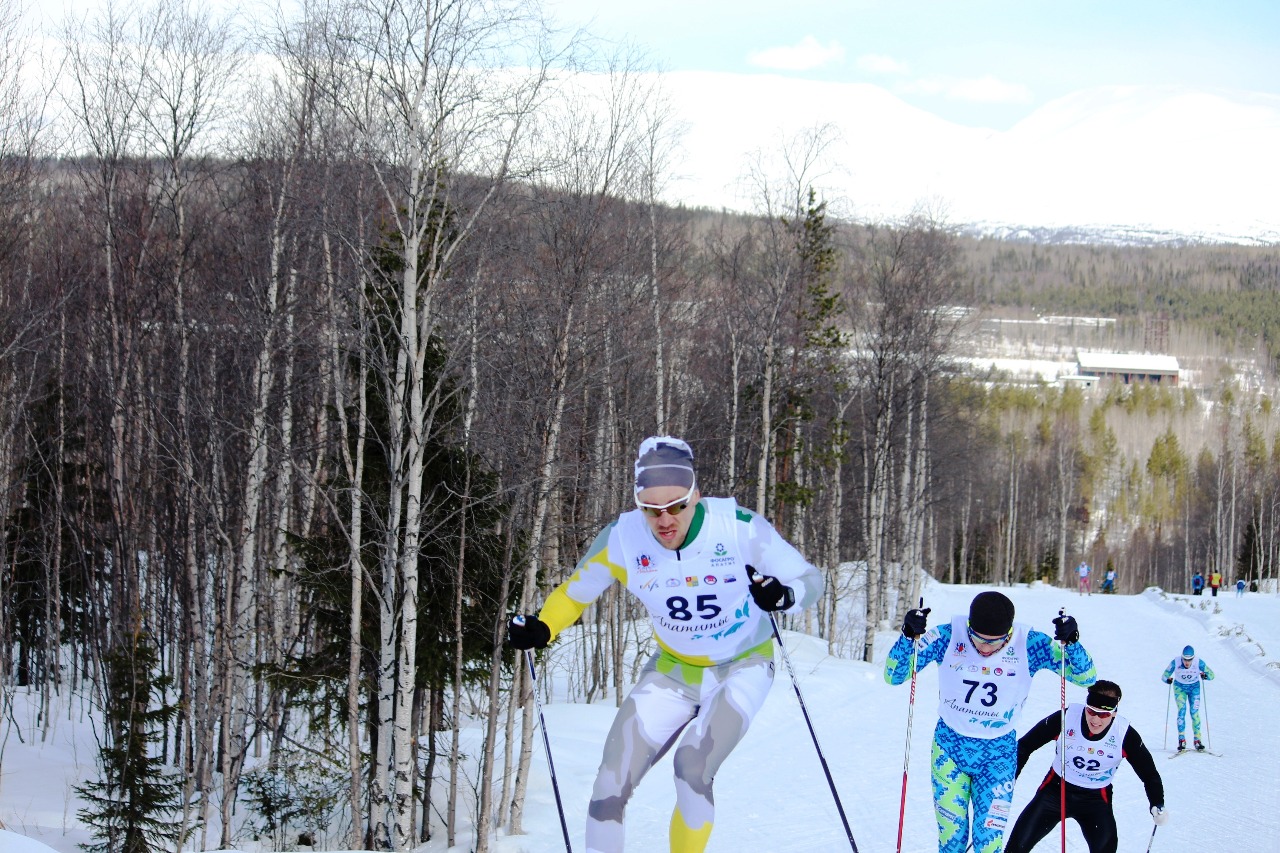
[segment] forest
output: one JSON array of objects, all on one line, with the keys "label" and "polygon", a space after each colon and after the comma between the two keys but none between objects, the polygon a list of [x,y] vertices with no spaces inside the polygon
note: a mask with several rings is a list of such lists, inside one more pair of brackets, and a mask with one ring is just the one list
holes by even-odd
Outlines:
[{"label": "forest", "polygon": [[[230,20],[169,3],[109,10],[67,27],[57,86],[33,93],[15,4],[0,0],[5,63],[0,69],[0,519],[0,704],[26,690],[52,710],[65,695],[87,695],[103,715],[101,779],[84,790],[103,849],[234,846],[238,832],[293,843],[302,833],[339,847],[402,850],[470,825],[518,834],[536,728],[528,675],[502,639],[509,614],[534,611],[603,525],[632,506],[631,461],[644,436],[677,434],[693,445],[703,494],[732,496],[768,517],[828,578],[821,606],[788,627],[824,638],[833,654],[870,660],[876,630],[896,624],[927,573],[950,582],[1065,584],[1076,562],[1117,569],[1121,591],[1184,587],[1195,569],[1274,583],[1280,551],[1280,425],[1273,410],[1280,248],[1044,246],[977,238],[924,214],[894,223],[851,222],[830,212],[821,190],[825,132],[817,127],[742,168],[757,204],[750,214],[673,207],[660,201],[664,179],[678,163],[678,136],[656,78],[632,57],[547,30],[526,8],[501,3],[332,0],[249,37]],[[955,356],[973,346],[975,318],[1005,312],[1115,317],[1119,342],[1139,340],[1154,316],[1218,366],[1179,386],[1017,384],[965,370]],[[635,603],[614,590],[586,612],[580,645],[581,697],[621,699],[644,636]],[[483,727],[482,754],[462,755],[460,730]],[[836,619],[852,601],[865,618],[855,625]]]}]

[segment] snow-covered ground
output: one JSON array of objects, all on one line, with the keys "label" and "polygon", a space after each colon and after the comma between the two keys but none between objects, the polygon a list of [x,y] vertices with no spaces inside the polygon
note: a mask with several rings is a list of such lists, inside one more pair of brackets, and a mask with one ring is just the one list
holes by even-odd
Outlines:
[{"label": "snow-covered ground", "polygon": [[[1126,692],[1120,708],[1152,749],[1165,784],[1171,819],[1154,837],[1142,785],[1125,763],[1114,784],[1121,850],[1156,851],[1229,850],[1233,853],[1273,853],[1280,848],[1280,727],[1275,724],[1280,681],[1280,598],[1265,594],[1192,597],[1149,590],[1140,596],[1088,596],[1037,585],[1006,590],[1018,608],[1018,619],[1046,631],[1061,606],[1077,617],[1100,676],[1118,682]],[[877,662],[869,664],[828,656],[824,642],[801,634],[783,631],[788,655],[860,852],[879,853],[895,850],[908,716],[908,686],[891,687],[882,680],[883,657],[896,634],[887,631],[877,639]],[[723,766],[716,781],[717,820],[708,853],[749,850],[830,853],[850,849],[785,665],[780,667],[772,694],[742,744]],[[87,708],[70,708],[53,726],[45,743],[18,701],[6,731],[0,773],[0,847],[4,853],[73,853],[87,837],[75,819],[76,803],[69,786],[95,771],[91,735],[85,735]],[[602,743],[615,711],[612,700],[597,704],[550,701],[544,713],[573,850],[582,851],[585,811]],[[1167,761],[1177,731],[1161,672],[1186,644],[1192,644],[1218,675],[1206,688],[1208,740],[1221,757],[1194,754]],[[903,851],[937,850],[929,789],[929,747],[936,716],[936,666],[919,674],[910,754]],[[566,848],[540,742],[537,747],[522,835],[497,839],[498,853],[548,853]],[[664,852],[674,794],[668,757],[643,781],[628,810],[628,852]],[[980,587],[929,583],[924,594],[933,625],[966,607]],[[1059,707],[1059,681],[1049,673],[1038,674],[1021,722],[1024,729]],[[1048,746],[1034,755],[1015,790],[1015,813],[1025,805],[1052,760]],[[1073,822],[1067,833],[1067,850],[1087,849]],[[1059,850],[1056,831],[1036,849]],[[444,853],[442,840],[423,845],[422,853]],[[1068,701],[1083,699],[1084,690],[1069,684]]]}]

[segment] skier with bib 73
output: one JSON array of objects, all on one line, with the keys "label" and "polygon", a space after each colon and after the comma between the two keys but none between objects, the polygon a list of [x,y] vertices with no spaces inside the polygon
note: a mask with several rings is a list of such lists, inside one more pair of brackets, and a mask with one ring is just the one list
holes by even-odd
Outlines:
[{"label": "skier with bib 73", "polygon": [[1011,809],[1017,762],[1017,723],[1035,672],[1064,670],[1068,679],[1085,687],[1097,678],[1092,659],[1079,642],[1079,630],[1075,618],[1063,614],[1054,619],[1054,638],[1014,621],[1014,604],[998,591],[984,591],[972,600],[968,616],[957,614],[948,622],[927,631],[928,609],[916,608],[906,614],[901,635],[889,652],[885,667],[886,682],[896,685],[907,681],[915,670],[934,662],[939,666],[939,714],[932,745],[932,785],[940,853],[964,853],[970,841],[972,808],[972,837],[974,853],[1000,853]]}]

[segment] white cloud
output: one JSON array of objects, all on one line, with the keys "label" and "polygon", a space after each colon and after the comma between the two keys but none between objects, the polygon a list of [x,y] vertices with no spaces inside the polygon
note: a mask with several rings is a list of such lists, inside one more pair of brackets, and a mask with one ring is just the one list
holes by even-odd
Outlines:
[{"label": "white cloud", "polygon": [[809,70],[833,63],[843,62],[845,54],[844,47],[834,40],[824,45],[811,35],[806,35],[800,42],[794,45],[769,48],[749,54],[748,60],[753,66],[776,70],[800,71]]},{"label": "white cloud", "polygon": [[992,76],[988,75],[980,78],[959,78],[943,76],[926,77],[900,86],[900,90],[908,93],[934,95],[940,95],[952,100],[986,103],[1027,103],[1031,101],[1031,91],[1022,84],[1004,82]]},{"label": "white cloud", "polygon": [[858,69],[872,74],[889,75],[904,74],[908,72],[908,65],[888,56],[876,54],[865,54],[858,58],[856,64]]}]

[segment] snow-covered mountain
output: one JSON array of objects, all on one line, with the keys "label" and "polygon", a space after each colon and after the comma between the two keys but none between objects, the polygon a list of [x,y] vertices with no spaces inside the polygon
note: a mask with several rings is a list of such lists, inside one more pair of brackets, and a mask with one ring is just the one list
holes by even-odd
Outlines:
[{"label": "snow-covered mountain", "polygon": [[830,126],[835,138],[811,178],[837,211],[866,219],[894,219],[921,208],[977,233],[1076,242],[1172,243],[1202,241],[1254,243],[1280,242],[1280,175],[1275,153],[1280,150],[1280,97],[1256,93],[1156,87],[1106,87],[1080,91],[1044,105],[1006,132],[960,126],[906,104],[886,90],[872,85],[813,82],[773,75],[739,75],[704,72],[670,72],[663,79],[675,113],[687,128],[678,173],[666,198],[693,206],[756,210],[758,195],[743,177],[759,151],[772,161],[772,174],[785,176],[779,155],[787,140],[812,127]]}]

